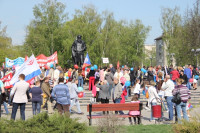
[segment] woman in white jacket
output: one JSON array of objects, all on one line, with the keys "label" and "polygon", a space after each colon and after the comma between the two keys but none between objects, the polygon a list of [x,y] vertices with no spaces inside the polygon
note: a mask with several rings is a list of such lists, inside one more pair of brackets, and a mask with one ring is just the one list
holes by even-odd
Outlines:
[{"label": "woman in white jacket", "polygon": [[[153,105],[157,105],[157,99],[159,99],[159,97],[156,90],[155,85],[155,83],[152,79],[150,82],[150,85],[148,89],[149,99],[149,103],[151,104],[151,108]],[[151,110],[151,114],[150,121],[155,120],[153,117],[152,112],[152,108]]]}]

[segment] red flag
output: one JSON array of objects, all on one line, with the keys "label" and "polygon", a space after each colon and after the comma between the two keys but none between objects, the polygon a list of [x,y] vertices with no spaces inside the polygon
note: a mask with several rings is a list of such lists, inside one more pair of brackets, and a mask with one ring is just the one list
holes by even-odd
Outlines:
[{"label": "red flag", "polygon": [[11,74],[13,73],[10,73],[6,75],[0,80],[3,82],[4,82],[4,88],[8,89],[12,87],[13,87],[11,83],[10,85],[10,80],[11,80],[13,75]]},{"label": "red flag", "polygon": [[119,60],[117,63],[117,68],[119,68],[120,67]]}]

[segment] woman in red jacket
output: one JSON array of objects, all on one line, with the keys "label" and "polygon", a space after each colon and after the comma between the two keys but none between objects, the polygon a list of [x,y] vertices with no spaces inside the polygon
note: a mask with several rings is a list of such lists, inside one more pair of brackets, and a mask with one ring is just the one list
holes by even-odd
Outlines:
[{"label": "woman in red jacket", "polygon": [[178,73],[176,66],[175,68],[174,66],[173,71],[172,70],[170,74],[172,75],[172,79],[175,85],[176,85],[176,78],[177,80],[180,76],[179,71]]}]

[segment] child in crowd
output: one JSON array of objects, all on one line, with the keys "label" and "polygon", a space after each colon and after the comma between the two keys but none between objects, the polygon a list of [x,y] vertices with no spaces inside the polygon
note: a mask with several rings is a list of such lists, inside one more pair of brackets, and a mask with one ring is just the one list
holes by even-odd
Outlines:
[{"label": "child in crowd", "polygon": [[[136,123],[139,124],[140,124],[140,120],[141,122],[140,117],[140,111],[129,111],[129,115],[133,116],[134,121],[135,125]],[[140,103],[139,99],[138,101],[138,96],[136,95],[134,95],[131,100],[131,103]],[[132,125],[132,119],[133,118],[129,117],[129,121]],[[137,117],[137,122],[136,120]]]},{"label": "child in crowd", "polygon": [[140,83],[140,79],[136,79],[136,84],[134,90],[134,95],[138,96],[138,100],[140,97],[140,91],[142,90],[141,87]]},{"label": "child in crowd", "polygon": [[42,93],[42,89],[40,87],[40,81],[36,81],[36,86],[32,88],[31,87],[30,94],[30,95],[32,99],[32,105],[33,115],[39,114],[40,112],[41,107],[42,97],[41,98],[43,91]]}]

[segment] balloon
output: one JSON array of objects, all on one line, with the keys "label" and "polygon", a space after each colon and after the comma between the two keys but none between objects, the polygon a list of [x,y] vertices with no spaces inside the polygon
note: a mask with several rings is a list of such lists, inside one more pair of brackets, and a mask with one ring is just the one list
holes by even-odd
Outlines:
[{"label": "balloon", "polygon": [[55,66],[52,64],[50,64],[50,68],[53,68]]},{"label": "balloon", "polygon": [[141,71],[144,73],[148,72],[143,68],[141,68]]},{"label": "balloon", "polygon": [[189,79],[189,82],[192,83],[193,83],[193,78]]},{"label": "balloon", "polygon": [[77,64],[75,64],[74,67],[76,69],[78,69],[79,68]]},{"label": "balloon", "polygon": [[91,67],[91,70],[94,70],[94,67]]},{"label": "balloon", "polygon": [[199,79],[199,76],[197,75],[196,74],[194,78],[197,80]]},{"label": "balloon", "polygon": [[124,68],[124,66],[121,67]]},{"label": "balloon", "polygon": [[125,84],[126,80],[125,77],[121,77],[120,80],[121,83],[124,84]]},{"label": "balloon", "polygon": [[130,81],[126,81],[125,84],[126,87],[128,87],[132,84],[131,83]]},{"label": "balloon", "polygon": [[87,68],[87,72],[90,72],[90,70],[91,69]]},{"label": "balloon", "polygon": [[71,77],[71,71],[68,71],[68,76]]},{"label": "balloon", "polygon": [[87,67],[85,67],[85,71],[87,71]]},{"label": "balloon", "polygon": [[92,66],[95,68],[93,69],[96,69],[97,71],[98,67],[97,65]]},{"label": "balloon", "polygon": [[82,87],[78,87],[78,91],[81,92],[83,91],[83,88]]},{"label": "balloon", "polygon": [[133,68],[129,69],[132,71],[135,69]]},{"label": "balloon", "polygon": [[69,78],[67,75],[66,79],[68,80]]},{"label": "balloon", "polygon": [[65,74],[66,78],[68,75],[67,71]]},{"label": "balloon", "polygon": [[82,98],[84,94],[83,92],[80,92],[78,95],[79,98]]}]

